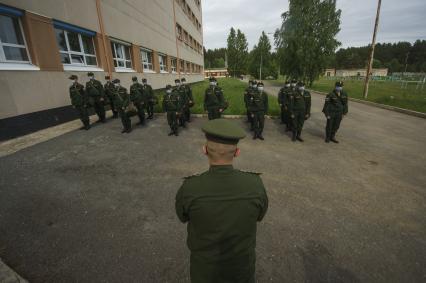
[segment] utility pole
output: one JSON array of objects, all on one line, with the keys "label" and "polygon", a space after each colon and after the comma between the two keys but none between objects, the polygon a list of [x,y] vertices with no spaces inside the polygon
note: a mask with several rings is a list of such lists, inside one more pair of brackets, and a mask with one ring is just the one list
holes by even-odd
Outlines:
[{"label": "utility pole", "polygon": [[374,58],[374,52],[376,40],[377,31],[378,27],[380,12],[381,4],[382,0],[378,0],[378,4],[376,16],[375,25],[374,29],[372,42],[370,55],[367,70],[367,72],[365,80],[364,94],[364,98],[365,100],[368,96],[369,83],[371,70],[372,70],[372,66]]},{"label": "utility pole", "polygon": [[262,81],[262,70],[263,58],[263,54],[261,49],[261,53],[260,66],[260,71],[259,69],[260,73],[260,77],[259,75],[260,78],[260,81]]},{"label": "utility pole", "polygon": [[406,55],[405,62],[405,67],[404,71],[402,75],[403,78],[404,76],[407,71],[408,65],[408,59],[410,52],[408,51]]}]

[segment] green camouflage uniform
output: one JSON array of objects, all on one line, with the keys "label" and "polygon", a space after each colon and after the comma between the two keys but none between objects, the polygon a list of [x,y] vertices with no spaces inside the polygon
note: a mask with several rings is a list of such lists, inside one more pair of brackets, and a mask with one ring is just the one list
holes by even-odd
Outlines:
[{"label": "green camouflage uniform", "polygon": [[144,96],[147,100],[147,105],[146,110],[147,108],[148,119],[152,119],[154,114],[154,105],[158,103],[158,102],[155,96],[152,88],[151,85],[147,84],[144,84],[143,86]]},{"label": "green camouflage uniform", "polygon": [[265,114],[267,113],[268,109],[268,97],[266,93],[265,92],[261,92],[257,90],[254,90],[248,102],[249,111],[250,111],[253,121],[253,125],[256,138],[257,137],[262,136],[262,133],[264,128]]},{"label": "green camouflage uniform", "polygon": [[176,196],[176,214],[183,223],[188,222],[187,227],[188,235],[187,244],[191,252],[190,263],[190,270],[191,282],[215,283],[222,282],[236,282],[255,283],[255,263],[256,257],[255,253],[257,222],[262,220],[268,208],[268,200],[264,186],[259,174],[244,172],[235,169],[230,165],[222,165],[220,166],[211,166],[207,172],[194,176],[185,179]]},{"label": "green camouflage uniform", "polygon": [[247,120],[250,124],[251,126],[251,130],[254,130],[253,119],[249,110],[249,102],[255,90],[254,88],[249,86],[250,87],[247,87],[244,93],[244,101],[246,109]]},{"label": "green camouflage uniform", "polygon": [[133,83],[130,88],[130,100],[135,106],[137,110],[137,114],[139,118],[140,122],[138,123],[143,124],[144,124],[145,120],[145,113],[144,109],[146,101],[143,92],[143,85],[139,83]]},{"label": "green camouflage uniform", "polygon": [[128,93],[126,88],[120,86],[118,87],[114,87],[113,91],[114,97],[114,104],[115,104],[117,108],[125,131],[130,131],[131,129],[131,122],[129,113],[126,112],[127,108],[129,105],[130,101],[130,97]]},{"label": "green camouflage uniform", "polygon": [[304,121],[310,117],[311,105],[311,96],[309,92],[304,90],[302,94],[299,90],[295,90],[291,92],[289,102],[288,109],[292,119],[293,140],[296,136],[300,137],[301,133],[304,123]]},{"label": "green camouflage uniform", "polygon": [[100,121],[105,121],[105,108],[104,110],[105,96],[104,89],[100,81],[93,79],[94,80],[89,80],[86,84],[86,91],[93,105],[95,111],[98,116]]},{"label": "green camouflage uniform", "polygon": [[178,118],[179,118],[179,125],[183,127],[186,127],[186,119],[185,115],[186,111],[189,111],[189,97],[188,97],[186,89],[182,86],[177,86],[179,87],[175,87],[174,90],[179,96],[179,100],[181,107],[181,113]]},{"label": "green camouflage uniform", "polygon": [[114,97],[113,93],[114,85],[111,81],[107,81],[104,86],[105,94],[108,99],[111,109],[112,113],[113,111],[113,116],[114,118],[118,117],[118,112],[116,107],[114,103]]},{"label": "green camouflage uniform", "polygon": [[209,120],[217,119],[221,117],[221,114],[220,109],[222,109],[223,110],[225,106],[225,102],[223,92],[221,88],[217,86],[208,86],[210,87],[206,89],[204,99],[204,110],[208,111],[208,116]]},{"label": "green camouflage uniform", "polygon": [[167,113],[167,120],[170,127],[173,133],[177,134],[178,128],[178,116],[182,109],[182,105],[180,99],[179,94],[177,90],[173,90],[169,95],[166,91],[166,94],[164,95],[163,102],[163,111]]},{"label": "green camouflage uniform", "polygon": [[287,128],[290,128],[289,121],[290,121],[289,117],[288,108],[288,100],[290,89],[289,87],[284,87],[280,89],[278,96],[278,102],[281,108],[281,122],[284,124],[286,124]]},{"label": "green camouflage uniform", "polygon": [[83,124],[85,129],[89,129],[90,125],[88,110],[88,98],[86,93],[84,90],[84,86],[78,83],[74,83],[70,86],[69,91],[72,106],[77,110],[79,117]]},{"label": "green camouflage uniform", "polygon": [[189,85],[185,84],[181,86],[185,91],[187,98],[188,102],[186,107],[184,110],[184,116],[186,121],[189,122],[190,122],[190,115],[191,117],[190,109],[194,104],[194,100],[191,87]]},{"label": "green camouflage uniform", "polygon": [[340,126],[343,115],[346,115],[348,112],[348,97],[347,93],[343,91],[339,93],[334,90],[334,91],[330,93],[326,96],[325,103],[323,108],[323,112],[327,118],[326,133],[326,139],[329,140],[335,137],[335,135]]}]

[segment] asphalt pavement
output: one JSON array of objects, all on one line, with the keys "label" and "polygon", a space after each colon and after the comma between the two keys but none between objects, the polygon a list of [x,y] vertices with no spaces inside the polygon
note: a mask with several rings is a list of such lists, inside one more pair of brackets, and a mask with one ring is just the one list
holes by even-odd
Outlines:
[{"label": "asphalt pavement", "polygon": [[[110,120],[107,124],[95,125],[89,132],[75,130],[0,158],[0,258],[29,282],[189,282],[189,253],[186,246],[186,227],[178,221],[174,211],[174,197],[184,177],[208,169],[207,161],[200,151],[205,139],[199,129],[206,118],[197,118],[177,137],[167,137],[168,129],[164,116],[158,116],[145,127],[138,127],[130,134],[121,134],[120,120]],[[302,135],[306,142],[293,143],[277,120],[267,119],[264,133],[265,141],[253,140],[249,136],[240,143],[241,155],[234,166],[244,170],[261,172],[270,201],[269,210],[263,222],[258,225],[257,254],[257,282],[426,282],[426,120],[357,103],[349,103],[349,114],[343,121],[337,136],[341,144],[324,144],[325,119],[321,111],[324,96],[313,94],[312,117],[306,123]],[[250,131],[243,119],[236,119],[238,123]]]}]

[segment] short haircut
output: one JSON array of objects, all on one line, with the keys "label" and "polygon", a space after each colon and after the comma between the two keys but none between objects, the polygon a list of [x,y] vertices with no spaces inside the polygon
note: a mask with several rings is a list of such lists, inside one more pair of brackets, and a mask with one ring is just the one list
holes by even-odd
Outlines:
[{"label": "short haircut", "polygon": [[215,162],[223,161],[228,162],[232,161],[234,157],[237,146],[236,144],[227,144],[219,143],[208,140],[206,144],[207,149],[207,153],[210,159]]}]

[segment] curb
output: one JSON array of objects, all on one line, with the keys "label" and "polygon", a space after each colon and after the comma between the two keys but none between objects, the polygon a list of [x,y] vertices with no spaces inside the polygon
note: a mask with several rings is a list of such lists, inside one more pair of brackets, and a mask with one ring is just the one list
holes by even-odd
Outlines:
[{"label": "curb", "polygon": [[8,266],[0,259],[0,282],[9,283],[28,283],[28,281],[24,279],[14,271]]},{"label": "curb", "polygon": [[[392,111],[397,112],[404,114],[421,118],[426,119],[426,113],[419,112],[411,110],[401,108],[393,106],[386,105],[360,99],[353,98],[349,97],[349,100],[352,101],[363,104]],[[327,95],[329,93],[321,92],[322,91],[309,90],[309,91],[323,95]]]},{"label": "curb", "polygon": [[[248,117],[245,115],[222,115],[222,118],[229,119],[238,119]],[[191,114],[191,117],[202,118],[208,118],[208,114]],[[271,119],[275,119],[280,118],[277,116],[265,115],[265,118]]]}]

